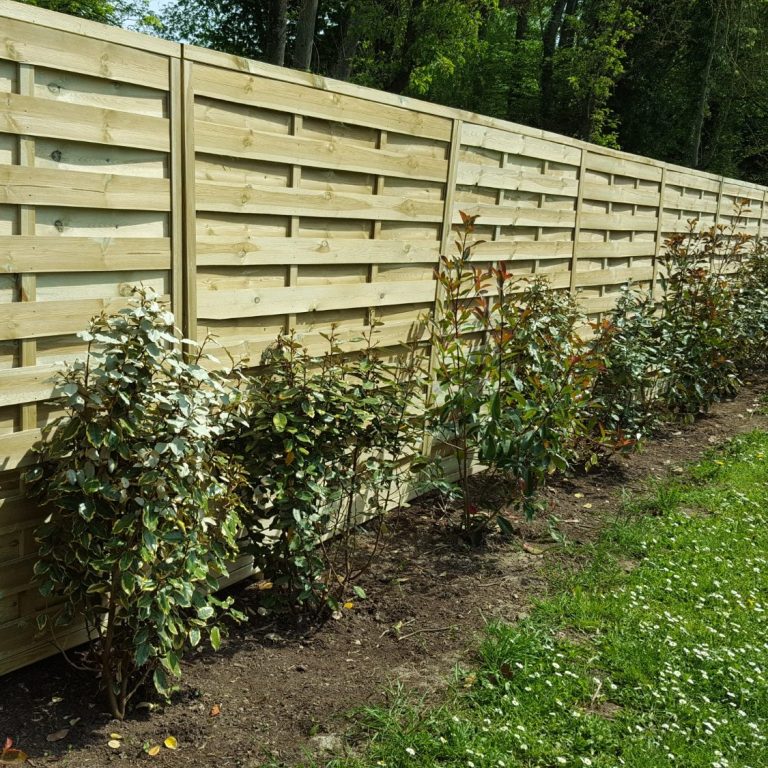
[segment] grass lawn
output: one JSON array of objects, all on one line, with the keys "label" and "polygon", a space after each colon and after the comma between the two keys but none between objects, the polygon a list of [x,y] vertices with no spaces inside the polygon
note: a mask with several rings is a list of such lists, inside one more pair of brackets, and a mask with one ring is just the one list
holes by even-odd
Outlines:
[{"label": "grass lawn", "polygon": [[333,766],[380,767],[464,766],[471,768],[586,766],[596,767],[762,768],[768,765],[768,485],[768,434],[756,432],[738,439],[690,469],[678,481],[658,485],[647,497],[627,500],[624,517],[611,526],[590,554],[590,566],[576,574],[554,573],[552,597],[538,605],[527,620],[514,626],[492,624],[480,646],[475,670],[459,670],[443,707],[425,706],[398,692],[390,709],[364,712],[369,744],[363,757],[338,759]]}]

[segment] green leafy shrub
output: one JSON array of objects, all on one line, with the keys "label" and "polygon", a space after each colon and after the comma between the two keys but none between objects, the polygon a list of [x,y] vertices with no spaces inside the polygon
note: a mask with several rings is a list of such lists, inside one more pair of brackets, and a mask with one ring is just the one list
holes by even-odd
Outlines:
[{"label": "green leafy shrub", "polygon": [[593,440],[592,388],[601,363],[578,331],[585,321],[574,298],[566,292],[553,290],[545,279],[514,280],[503,263],[489,272],[496,283],[495,297],[486,316],[491,345],[491,365],[487,375],[490,388],[489,417],[480,452],[481,461],[504,475],[516,491],[516,499],[529,518],[536,510],[538,493],[554,471],[566,471],[584,459],[585,450],[590,464],[597,462],[597,456],[589,445]]},{"label": "green leafy shrub", "polygon": [[436,309],[430,318],[430,333],[434,359],[435,393],[429,404],[428,425],[437,443],[439,459],[446,452],[454,458],[457,467],[459,492],[462,504],[462,530],[467,533],[485,524],[471,498],[469,484],[473,465],[477,458],[487,425],[489,392],[487,376],[491,363],[488,348],[481,335],[487,322],[487,305],[483,296],[487,289],[488,273],[470,263],[473,249],[483,241],[472,241],[477,217],[461,212],[463,226],[454,256],[442,255],[436,274],[438,285]]},{"label": "green leafy shrub", "polygon": [[[543,278],[530,281],[514,278],[504,262],[484,271],[470,263],[473,249],[483,241],[471,241],[477,217],[462,213],[463,226],[455,257],[443,256],[437,277],[440,288],[437,311],[432,320],[432,341],[435,352],[436,395],[428,418],[437,443],[454,455],[458,469],[458,485],[462,503],[462,532],[471,540],[481,539],[491,519],[507,530],[503,516],[482,514],[472,502],[469,478],[476,460],[508,479],[514,499],[529,516],[535,512],[537,493],[554,470],[565,470],[583,458],[584,448],[592,439],[591,387],[600,363],[577,331],[584,320],[572,296],[551,289]],[[590,450],[589,461],[598,460]]]},{"label": "green leafy shrub", "polygon": [[734,357],[740,370],[745,371],[765,369],[768,365],[768,240],[753,240],[747,254],[740,265],[736,281]]},{"label": "green leafy shrub", "polygon": [[236,509],[237,468],[218,446],[238,396],[223,379],[202,367],[200,347],[191,361],[184,360],[174,328],[174,319],[149,289],[136,292],[131,306],[116,315],[96,317],[83,337],[88,343],[87,358],[70,365],[61,375],[56,389],[66,412],[45,430],[37,465],[28,478],[31,490],[49,514],[36,533],[40,546],[35,572],[42,594],[56,602],[54,612],[41,620],[65,626],[82,615],[95,642],[91,649],[113,716],[122,719],[132,696],[151,674],[158,692],[169,694],[171,678],[180,676],[180,659],[185,650],[199,644],[205,635],[215,649],[221,641],[218,617],[230,611],[231,599],[219,600],[212,593],[235,552],[239,521]]},{"label": "green leafy shrub", "polygon": [[660,313],[657,329],[662,368],[658,391],[663,406],[672,413],[688,418],[708,409],[710,404],[735,393],[739,384],[737,367],[734,358],[736,333],[735,306],[736,287],[731,275],[738,265],[749,237],[721,226],[699,231],[696,220],[690,220],[687,232],[674,235],[666,241],[666,249],[662,258],[661,282],[662,286]]},{"label": "green leafy shrub", "polygon": [[592,347],[602,366],[594,384],[593,394],[597,419],[603,430],[615,434],[619,445],[638,441],[649,434],[659,418],[656,390],[660,374],[660,360],[657,338],[657,322],[655,304],[650,294],[627,287],[621,292],[615,308],[600,322],[593,325],[594,335]]},{"label": "green leafy shrub", "polygon": [[279,337],[250,381],[243,416],[243,425],[235,438],[235,451],[242,456],[249,483],[248,513],[244,518],[257,565],[273,588],[273,602],[287,603],[291,607],[337,608],[345,591],[375,555],[379,538],[365,557],[356,545],[356,530],[365,517],[376,517],[391,507],[407,470],[408,461],[422,438],[417,365],[413,349],[389,363],[374,349],[372,328],[365,338],[363,349],[355,354],[342,354],[333,333],[328,336],[329,348],[326,354],[313,357],[293,335]]}]

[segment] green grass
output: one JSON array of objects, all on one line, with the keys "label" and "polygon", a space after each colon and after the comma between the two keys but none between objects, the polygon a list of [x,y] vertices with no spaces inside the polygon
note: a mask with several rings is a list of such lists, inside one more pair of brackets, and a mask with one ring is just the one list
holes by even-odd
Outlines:
[{"label": "green grass", "polygon": [[691,468],[682,480],[658,485],[648,497],[627,500],[625,514],[602,538],[586,571],[558,575],[558,590],[519,625],[490,624],[474,671],[458,671],[446,704],[438,708],[423,706],[398,692],[390,709],[364,712],[368,740],[364,757],[337,760],[333,766],[407,768],[438,766],[489,768],[578,766],[648,768],[762,768],[768,764],[768,502],[768,434],[751,433]]}]

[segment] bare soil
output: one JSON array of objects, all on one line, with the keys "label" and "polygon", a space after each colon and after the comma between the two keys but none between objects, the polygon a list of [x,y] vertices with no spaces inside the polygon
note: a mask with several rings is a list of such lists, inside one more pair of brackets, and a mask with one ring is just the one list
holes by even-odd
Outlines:
[{"label": "bare soil", "polygon": [[[9,735],[30,757],[30,764],[79,768],[146,764],[254,768],[268,762],[295,765],[311,753],[321,759],[349,750],[354,709],[382,703],[396,681],[429,695],[438,695],[455,664],[470,665],[479,634],[488,620],[516,621],[547,589],[546,566],[579,567],[578,556],[566,553],[551,534],[555,529],[572,542],[590,542],[621,510],[622,492],[642,488],[648,479],[682,472],[682,466],[737,433],[768,426],[768,417],[759,413],[758,399],[768,391],[767,382],[745,386],[735,400],[716,405],[693,425],[669,428],[636,453],[611,458],[597,471],[558,479],[545,493],[546,509],[533,523],[514,517],[514,541],[492,538],[478,550],[459,544],[451,534],[452,518],[443,514],[434,498],[424,497],[391,517],[388,547],[361,582],[368,599],[355,601],[340,620],[330,620],[317,628],[257,616],[261,594],[255,581],[245,582],[231,591],[253,620],[231,630],[219,653],[198,652],[184,660],[182,689],[170,704],[138,708],[120,724],[104,713],[94,679],[56,657],[3,677],[0,698],[0,740]],[[504,505],[498,484],[481,477],[475,481],[479,506]],[[161,745],[168,735],[178,740],[178,750],[163,748],[154,758],[144,752],[144,745]],[[120,734],[118,749],[107,745],[113,733]]]}]

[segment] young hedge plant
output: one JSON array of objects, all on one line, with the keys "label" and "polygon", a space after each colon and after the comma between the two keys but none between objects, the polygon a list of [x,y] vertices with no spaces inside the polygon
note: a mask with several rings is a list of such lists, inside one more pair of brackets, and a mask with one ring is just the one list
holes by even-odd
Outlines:
[{"label": "young hedge plant", "polygon": [[151,675],[158,693],[168,695],[172,678],[180,676],[180,659],[185,650],[207,638],[213,648],[220,646],[219,616],[230,611],[231,599],[219,599],[212,594],[234,553],[239,522],[235,492],[239,479],[236,465],[217,447],[238,396],[222,377],[208,372],[200,363],[201,348],[192,360],[183,357],[172,314],[165,309],[151,290],[138,290],[130,307],[115,315],[96,317],[82,337],[88,344],[87,359],[72,364],[60,375],[56,390],[66,412],[45,429],[37,466],[29,475],[27,484],[49,514],[36,534],[40,549],[35,571],[41,593],[55,606],[38,623],[65,627],[82,616],[94,642],[90,652],[101,679],[112,716],[123,719],[131,697]]}]

